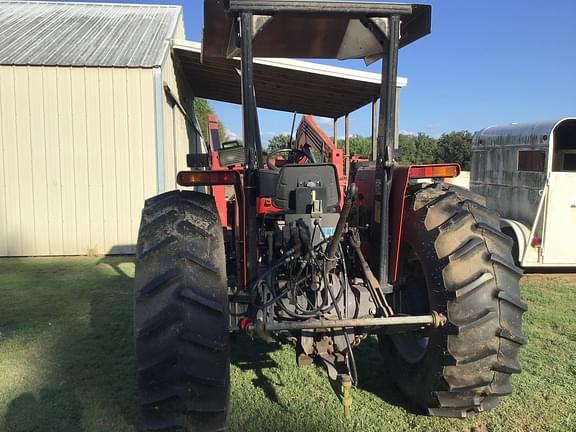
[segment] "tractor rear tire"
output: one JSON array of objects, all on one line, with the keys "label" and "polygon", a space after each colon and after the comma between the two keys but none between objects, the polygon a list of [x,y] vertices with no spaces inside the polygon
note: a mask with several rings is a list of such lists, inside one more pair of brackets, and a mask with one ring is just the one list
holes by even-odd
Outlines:
[{"label": "tractor rear tire", "polygon": [[147,200],[144,207],[138,239],[135,278],[134,320],[138,386],[143,409],[143,422],[146,430],[220,431],[225,429],[229,400],[229,332],[228,299],[223,232],[213,198],[205,194],[188,191],[172,191]]},{"label": "tractor rear tire", "polygon": [[397,313],[420,314],[434,310],[445,315],[449,322],[443,327],[422,332],[380,337],[380,344],[391,378],[407,398],[431,415],[461,418],[496,407],[502,397],[512,392],[510,381],[511,375],[522,371],[517,358],[519,348],[527,342],[521,331],[522,315],[528,308],[520,299],[519,279],[523,271],[515,265],[511,252],[513,241],[500,231],[500,218],[496,213],[486,208],[482,197],[462,188],[444,184],[415,186],[406,201],[399,281],[396,289],[403,293],[401,301],[397,295]]}]

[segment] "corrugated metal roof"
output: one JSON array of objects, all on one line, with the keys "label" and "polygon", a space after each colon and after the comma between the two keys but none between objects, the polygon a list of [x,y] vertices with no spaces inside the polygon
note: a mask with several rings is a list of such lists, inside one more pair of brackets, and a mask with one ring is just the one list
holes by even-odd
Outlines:
[{"label": "corrugated metal roof", "polygon": [[147,67],[160,66],[168,47],[168,39],[174,37],[177,21],[181,11],[181,6],[142,5],[21,1],[9,1],[0,1],[0,64],[5,65],[101,66],[124,67]]},{"label": "corrugated metal roof", "polygon": [[[381,74],[297,60],[277,58],[272,59],[262,58],[254,58],[254,84],[258,106],[262,108],[316,115],[331,118],[338,118],[359,108],[380,97]],[[207,57],[201,58],[201,45],[196,42],[174,39],[172,43],[172,48],[195,95],[199,97],[234,103],[241,103],[241,82],[239,73],[240,63],[239,58]],[[398,77],[397,87],[407,86],[407,78]]]}]

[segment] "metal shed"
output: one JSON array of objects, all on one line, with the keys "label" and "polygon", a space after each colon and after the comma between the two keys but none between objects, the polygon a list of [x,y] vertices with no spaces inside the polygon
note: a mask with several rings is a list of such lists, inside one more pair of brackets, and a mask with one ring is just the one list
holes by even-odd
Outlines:
[{"label": "metal shed", "polygon": [[[229,102],[240,102],[240,87],[234,58],[219,65],[208,59],[200,61],[200,45],[186,40],[181,7],[175,6],[19,1],[0,1],[0,170],[0,256],[114,254],[133,253],[144,199],[176,187],[175,174],[186,167],[186,153],[202,148],[196,125],[192,124],[194,95]],[[379,75],[354,70],[281,59],[257,59],[255,69],[264,105],[277,110],[324,115],[335,119],[377,99]],[[400,78],[397,86],[404,87],[408,80]]]},{"label": "metal shed", "polygon": [[6,1],[0,3],[0,165],[0,256],[59,255],[129,253],[133,251],[143,200],[158,192],[175,188],[173,172],[185,166],[188,140],[184,115],[164,96],[163,83],[167,83],[185,106],[191,106],[192,94],[176,76],[170,52],[170,38],[185,38],[181,7],[171,6]]}]

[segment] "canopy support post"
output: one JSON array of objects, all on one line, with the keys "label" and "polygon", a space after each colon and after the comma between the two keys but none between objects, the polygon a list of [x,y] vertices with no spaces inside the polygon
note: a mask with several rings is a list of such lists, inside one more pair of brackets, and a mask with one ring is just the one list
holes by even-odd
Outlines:
[{"label": "canopy support post", "polygon": [[350,136],[349,113],[346,113],[344,118],[345,122],[344,124],[345,130],[345,136],[344,140],[345,144],[344,149],[344,172],[347,179],[349,177],[350,167],[350,139],[349,141]]},{"label": "canopy support post", "polygon": [[333,138],[334,146],[337,147],[337,124],[338,118],[334,118],[333,121]]},{"label": "canopy support post", "polygon": [[377,153],[378,149],[377,144],[377,133],[378,135],[377,120],[378,114],[377,99],[374,99],[371,104],[371,119],[372,133],[371,137],[372,143],[372,147],[370,161],[377,161]]},{"label": "canopy support post", "polygon": [[400,18],[397,14],[389,17],[389,35],[384,41],[384,54],[382,64],[382,78],[377,146],[378,150],[376,176],[376,190],[374,210],[376,219],[379,223],[376,227],[380,245],[376,248],[379,252],[378,264],[378,273],[380,285],[384,293],[390,293],[392,289],[388,279],[389,269],[389,207],[392,176],[392,170],[394,165],[393,152],[396,133],[396,101],[397,79],[398,56],[400,32]]},{"label": "canopy support post", "polygon": [[253,36],[253,13],[243,11],[240,15],[240,32],[242,87],[243,133],[245,152],[244,182],[245,209],[244,207],[246,225],[245,234],[245,252],[246,272],[243,283],[247,283],[258,277],[257,244],[258,223],[257,218],[257,193],[258,171],[262,156],[259,146],[259,136],[253,74],[253,52],[252,48]]}]

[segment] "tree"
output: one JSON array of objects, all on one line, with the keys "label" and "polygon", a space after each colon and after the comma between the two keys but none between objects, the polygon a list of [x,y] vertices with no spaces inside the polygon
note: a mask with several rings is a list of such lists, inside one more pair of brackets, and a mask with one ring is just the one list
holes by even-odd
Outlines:
[{"label": "tree", "polygon": [[[370,137],[366,137],[356,134],[352,134],[349,139],[350,147],[350,154],[356,156],[364,156],[368,157],[371,155],[372,145],[372,141]],[[345,143],[343,139],[338,139],[338,147],[343,149]]]},{"label": "tree", "polygon": [[441,136],[438,141],[437,156],[437,162],[456,162],[460,164],[463,170],[470,170],[472,139],[473,135],[468,131],[456,131],[454,132],[446,133]]},{"label": "tree", "polygon": [[[206,140],[208,136],[208,115],[214,114],[214,112],[206,99],[200,98],[194,98],[194,109],[196,118],[198,122],[203,136]],[[227,138],[227,135],[225,131],[224,125],[218,119],[220,141],[224,142]]]},{"label": "tree", "polygon": [[416,158],[416,137],[413,135],[409,135],[399,134],[399,161],[408,164],[413,162]]},{"label": "tree", "polygon": [[[413,135],[399,134],[399,161],[406,164],[425,164],[447,162],[458,162],[465,171],[470,169],[472,135],[469,131],[457,131],[443,134],[438,140],[424,133]],[[355,134],[350,137],[350,155],[370,157],[372,146],[371,138]],[[273,137],[269,140],[268,151],[289,147],[290,138],[289,134],[281,134]],[[338,148],[344,148],[344,140],[338,139]]]},{"label": "tree", "polygon": [[270,138],[268,142],[267,151],[270,152],[280,149],[289,148],[290,144],[290,134],[279,134]]},{"label": "tree", "polygon": [[401,135],[399,140],[400,160],[405,163],[420,164],[435,163],[437,160],[437,140],[424,133],[419,133],[415,136],[405,135]]},{"label": "tree", "polygon": [[[437,140],[423,133],[416,135],[409,135],[399,134],[399,145],[400,161],[404,163],[422,164],[427,163],[434,163],[437,159]],[[358,155],[370,157],[372,149],[372,141],[371,137],[366,137],[355,134],[350,137],[350,151],[351,155]],[[345,140],[341,139],[338,142],[338,147],[343,149]]]},{"label": "tree", "polygon": [[372,150],[372,141],[370,137],[365,137],[355,134],[350,136],[349,140],[350,146],[350,154],[356,156],[363,156],[370,157]]}]

